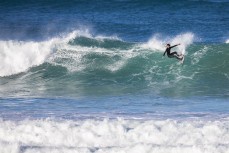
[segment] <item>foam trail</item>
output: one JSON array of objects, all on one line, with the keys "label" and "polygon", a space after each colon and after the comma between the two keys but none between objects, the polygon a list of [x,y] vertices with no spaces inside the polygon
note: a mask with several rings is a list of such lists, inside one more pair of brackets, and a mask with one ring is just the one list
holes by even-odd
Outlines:
[{"label": "foam trail", "polygon": [[[139,54],[138,52],[134,52],[135,48],[133,47],[123,49],[123,48],[120,49],[118,45],[115,46],[111,48],[107,48],[102,46],[90,45],[90,43],[86,45],[82,45],[74,42],[78,39],[75,37],[77,39],[69,39],[70,43],[59,49],[60,50],[54,53],[51,57],[47,59],[47,62],[52,64],[55,65],[59,65],[68,69],[68,71],[73,72],[81,71],[89,67],[97,69],[97,68],[104,69],[105,69],[111,72],[114,72],[121,69],[128,61],[130,59],[137,56]],[[89,32],[85,34],[80,34],[80,37],[81,36],[92,39],[92,42],[98,42],[98,44],[102,43],[106,43],[107,40],[111,41],[117,41],[117,40],[123,43],[126,43],[116,36],[104,36],[100,35],[96,36],[92,36]],[[87,63],[86,56],[97,56],[101,57],[105,59],[108,58],[113,59],[108,62],[109,63],[103,64],[99,63],[101,64],[96,65],[97,62],[88,62]],[[115,59],[114,57],[119,57]]]},{"label": "foam trail", "polygon": [[13,152],[11,153],[24,152],[28,153],[49,152],[66,152],[105,153],[109,152],[142,153],[152,152],[150,153],[179,153],[190,152],[225,153],[229,151],[229,133],[228,128],[229,124],[228,120],[214,121],[207,121],[201,120],[195,121],[157,120],[149,120],[145,121],[141,120],[125,120],[121,119],[111,120],[107,119],[103,120],[94,120],[84,120],[72,121],[66,120],[62,121],[44,120],[5,121],[0,121],[0,152],[3,153]]},{"label": "foam trail", "polygon": [[[81,71],[88,67],[106,69],[112,72],[114,72],[120,69],[127,63],[129,59],[136,57],[139,53],[133,51],[133,48],[123,51],[125,50],[118,50],[120,49],[115,50],[111,50],[103,48],[97,47],[87,47],[76,45],[66,45],[63,50],[58,51],[49,58],[46,61],[54,65],[60,65],[68,69],[68,71],[73,72]],[[105,58],[106,59],[108,58],[113,60],[109,60],[109,63],[96,65],[96,61],[95,63],[91,62],[87,62],[87,60],[85,60],[87,55],[94,55]],[[119,58],[114,60],[114,57],[119,57]],[[99,38],[98,42],[99,41],[104,41]],[[65,59],[64,62],[60,60]],[[114,38],[110,38],[108,39],[112,39]],[[65,60],[68,59],[70,60]]]},{"label": "foam trail", "polygon": [[185,33],[183,34],[177,35],[176,37],[172,38],[162,38],[157,35],[153,36],[147,43],[142,45],[142,47],[147,48],[153,49],[154,50],[163,51],[165,50],[165,46],[168,42],[169,43],[172,45],[180,43],[180,44],[182,44],[177,47],[177,51],[180,53],[185,54],[186,47],[193,43],[194,35],[193,33]]}]

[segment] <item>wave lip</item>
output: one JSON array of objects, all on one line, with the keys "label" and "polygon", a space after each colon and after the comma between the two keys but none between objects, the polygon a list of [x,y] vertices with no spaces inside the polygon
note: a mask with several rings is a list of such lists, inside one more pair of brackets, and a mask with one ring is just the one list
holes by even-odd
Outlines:
[{"label": "wave lip", "polygon": [[219,121],[191,120],[182,121],[172,120],[149,120],[145,121],[139,120],[122,120],[124,119],[111,120],[107,119],[103,120],[92,120],[86,120],[74,121],[66,120],[62,121],[46,120],[36,120],[12,121],[0,121],[1,125],[0,130],[2,131],[0,137],[0,152],[16,152],[21,151],[34,153],[37,152],[83,152],[90,153],[94,152],[98,153],[113,152],[156,152],[154,153],[163,152],[171,153],[175,152],[177,153],[190,152],[207,152],[212,153],[229,152],[229,133],[228,129],[229,123],[227,119]]}]

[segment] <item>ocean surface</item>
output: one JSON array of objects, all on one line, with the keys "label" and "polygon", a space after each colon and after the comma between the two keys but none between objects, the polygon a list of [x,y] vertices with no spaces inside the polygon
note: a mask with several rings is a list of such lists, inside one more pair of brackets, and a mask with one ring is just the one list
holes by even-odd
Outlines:
[{"label": "ocean surface", "polygon": [[[22,1],[10,0],[0,0],[0,153],[161,153],[229,153],[229,0],[223,0],[124,0],[66,0],[26,0]],[[174,58],[162,57],[167,43],[173,44],[182,44],[172,49],[186,56],[183,64]]]}]

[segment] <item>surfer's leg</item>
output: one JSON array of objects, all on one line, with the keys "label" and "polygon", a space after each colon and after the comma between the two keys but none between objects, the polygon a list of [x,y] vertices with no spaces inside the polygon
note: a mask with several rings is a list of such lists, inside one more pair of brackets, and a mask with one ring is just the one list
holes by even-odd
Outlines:
[{"label": "surfer's leg", "polygon": [[182,58],[184,57],[179,57],[182,56],[177,54],[179,53],[175,52],[172,52],[170,55],[180,60],[184,59]]},{"label": "surfer's leg", "polygon": [[177,52],[172,52],[171,55],[175,56],[179,56]]}]

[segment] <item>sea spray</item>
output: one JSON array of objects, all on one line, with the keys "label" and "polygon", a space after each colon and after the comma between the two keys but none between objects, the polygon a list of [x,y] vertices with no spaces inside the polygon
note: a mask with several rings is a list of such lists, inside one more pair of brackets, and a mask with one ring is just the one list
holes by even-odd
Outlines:
[{"label": "sea spray", "polygon": [[186,54],[186,48],[193,43],[194,38],[194,34],[192,33],[184,33],[186,34],[181,34],[177,36],[174,38],[172,38],[171,43],[171,45],[176,44],[180,43],[178,44],[180,44],[177,48],[178,53],[180,53],[184,55]]},{"label": "sea spray", "polygon": [[150,48],[151,49],[161,51],[161,52],[165,50],[166,44],[170,43],[171,45],[175,45],[179,43],[181,44],[175,50],[182,54],[185,54],[186,48],[193,43],[195,37],[193,33],[189,32],[185,33],[183,33],[178,35],[174,37],[166,37],[164,38],[158,34],[154,35],[148,42],[142,45],[142,47],[146,48]]}]

